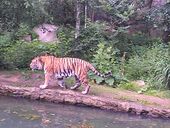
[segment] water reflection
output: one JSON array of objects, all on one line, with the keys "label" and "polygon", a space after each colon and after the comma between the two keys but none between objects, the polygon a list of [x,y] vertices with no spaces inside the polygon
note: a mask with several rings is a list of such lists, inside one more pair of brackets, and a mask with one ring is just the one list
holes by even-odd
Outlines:
[{"label": "water reflection", "polygon": [[0,96],[0,128],[77,128],[83,124],[88,124],[90,128],[169,128],[170,124],[170,121],[166,120],[159,119],[145,118],[138,116],[133,116],[128,114],[122,113],[115,113],[110,111],[102,110],[94,108],[76,106],[57,104],[50,103],[44,102],[32,101],[23,99],[15,98],[4,97]]}]

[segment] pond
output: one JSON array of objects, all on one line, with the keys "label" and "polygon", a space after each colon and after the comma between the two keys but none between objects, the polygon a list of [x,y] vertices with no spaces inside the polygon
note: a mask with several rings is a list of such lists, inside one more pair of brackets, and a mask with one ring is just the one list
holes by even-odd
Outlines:
[{"label": "pond", "polygon": [[119,113],[106,110],[101,110],[96,108],[92,108],[83,106],[76,106],[60,104],[49,103],[47,102],[33,101],[25,99],[16,98],[0,96],[0,128],[87,128],[141,128],[170,128],[170,121],[168,120],[159,119],[151,118],[146,118],[139,116],[129,114],[125,113]]}]

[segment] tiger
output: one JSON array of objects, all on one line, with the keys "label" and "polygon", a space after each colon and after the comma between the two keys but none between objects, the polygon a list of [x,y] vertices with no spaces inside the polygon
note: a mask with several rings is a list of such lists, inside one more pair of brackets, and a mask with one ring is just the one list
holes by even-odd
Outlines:
[{"label": "tiger", "polygon": [[89,92],[90,86],[88,80],[88,71],[91,70],[97,75],[101,77],[108,77],[113,75],[111,74],[113,73],[109,72],[105,74],[102,74],[98,71],[95,68],[92,64],[84,60],[77,58],[73,58],[67,57],[59,58],[53,55],[45,54],[46,55],[35,56],[37,57],[33,58],[30,64],[30,68],[33,70],[44,70],[45,78],[44,84],[39,86],[40,89],[44,89],[48,87],[49,81],[49,79],[53,76],[58,81],[58,85],[63,88],[66,88],[66,84],[64,83],[64,79],[72,76],[75,77],[75,85],[74,85],[69,89],[74,90],[78,88],[82,85],[83,85],[84,89],[83,88],[82,94],[86,94]]}]

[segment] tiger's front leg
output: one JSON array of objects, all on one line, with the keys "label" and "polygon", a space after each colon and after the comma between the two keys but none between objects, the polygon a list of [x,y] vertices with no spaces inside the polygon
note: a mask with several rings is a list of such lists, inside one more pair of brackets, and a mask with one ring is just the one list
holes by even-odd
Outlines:
[{"label": "tiger's front leg", "polygon": [[49,80],[50,78],[50,74],[46,73],[45,76],[45,80],[44,84],[39,86],[41,89],[44,89],[48,87]]}]

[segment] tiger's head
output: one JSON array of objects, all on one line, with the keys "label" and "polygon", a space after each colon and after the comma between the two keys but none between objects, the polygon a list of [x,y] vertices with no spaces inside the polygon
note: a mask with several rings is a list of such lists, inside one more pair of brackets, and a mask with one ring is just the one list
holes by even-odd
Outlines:
[{"label": "tiger's head", "polygon": [[30,66],[30,68],[33,70],[42,70],[43,68],[43,64],[41,60],[40,61],[40,57],[36,57],[31,61]]}]

